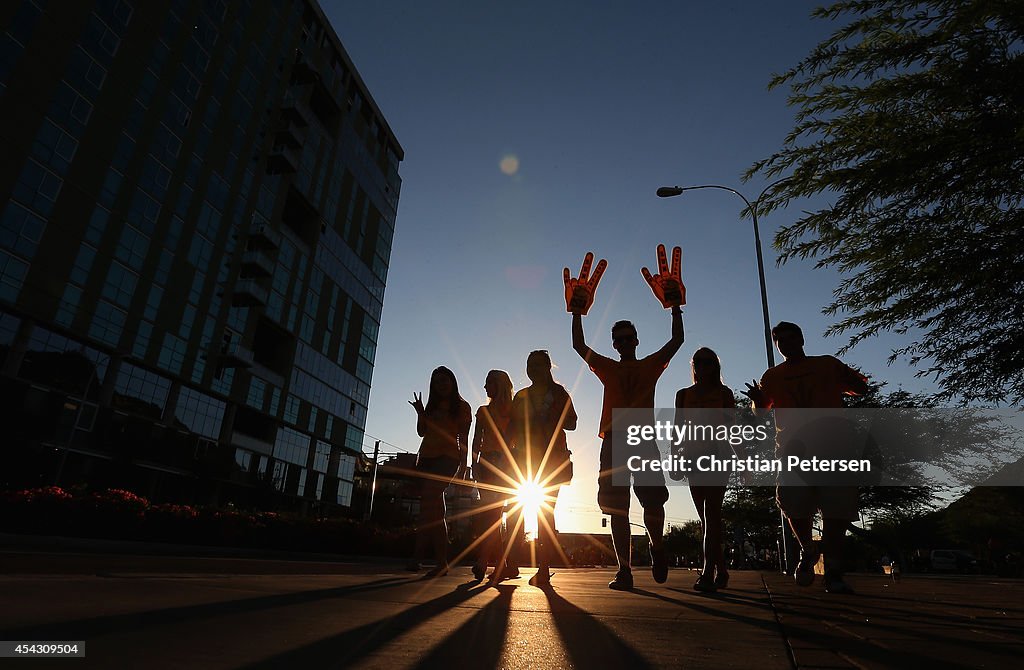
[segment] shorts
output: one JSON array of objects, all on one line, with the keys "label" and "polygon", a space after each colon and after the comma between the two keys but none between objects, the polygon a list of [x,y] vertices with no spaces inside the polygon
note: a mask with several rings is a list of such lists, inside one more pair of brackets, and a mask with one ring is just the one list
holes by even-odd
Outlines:
[{"label": "shorts", "polygon": [[[637,455],[649,460],[660,460],[660,454],[656,445],[650,442],[643,443],[635,447],[630,447],[628,452],[624,449],[616,450],[612,448],[613,440],[610,431],[603,439],[600,452],[600,469],[598,479],[598,504],[603,514],[624,515],[628,514],[630,505],[630,485],[616,485],[613,480],[613,472],[628,473],[626,463],[628,456]],[[667,502],[669,495],[663,472],[649,470],[647,471],[631,473],[634,492],[643,508],[663,506]]]},{"label": "shorts", "polygon": [[779,508],[791,519],[811,519],[820,509],[823,519],[829,519],[853,521],[859,519],[858,488],[850,486],[778,486],[776,498]]}]

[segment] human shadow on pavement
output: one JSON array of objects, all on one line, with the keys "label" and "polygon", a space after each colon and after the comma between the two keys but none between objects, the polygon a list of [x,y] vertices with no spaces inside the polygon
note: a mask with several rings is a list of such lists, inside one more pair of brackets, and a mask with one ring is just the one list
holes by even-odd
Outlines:
[{"label": "human shadow on pavement", "polygon": [[135,612],[0,630],[0,639],[88,639],[114,633],[131,632],[153,627],[247,613],[259,610],[293,606],[334,598],[339,598],[356,593],[399,586],[411,583],[407,577],[390,577],[356,585],[249,598],[196,605],[189,605],[142,612]]},{"label": "human shadow on pavement", "polygon": [[415,667],[425,670],[466,667],[495,668],[500,667],[509,620],[513,594],[517,587],[513,585],[497,585],[498,595],[433,649]]},{"label": "human shadow on pavement", "polygon": [[[823,599],[807,596],[800,600],[790,597],[775,595],[774,609],[794,626],[798,616],[817,623],[833,621],[840,626],[846,626],[850,622],[871,621],[883,629],[899,630],[902,634],[919,638],[926,643],[974,648],[978,643],[978,638],[967,639],[962,636],[964,631],[975,632],[985,638],[985,645],[990,648],[1002,645],[1018,646],[1023,627],[1020,623],[994,618],[987,620],[972,615],[921,609],[907,609],[900,607],[893,607],[877,602],[870,596],[858,596],[851,599],[844,596],[844,600]],[[1010,642],[1002,642],[1000,638],[1006,639],[1015,638]]]},{"label": "human shadow on pavement", "polygon": [[244,667],[251,668],[300,668],[345,667],[374,652],[404,633],[488,590],[489,586],[468,582],[459,585],[455,590],[432,600],[414,605],[395,614],[279,654],[274,655]]},{"label": "human shadow on pavement", "polygon": [[[720,607],[715,607],[704,603],[719,601],[724,603],[726,599],[714,598],[693,591],[694,600],[682,600],[642,589],[634,588],[629,592],[642,596],[656,599],[690,609],[703,614],[712,615],[746,624],[777,631],[778,625],[774,618],[768,619],[761,619],[726,610]],[[743,599],[739,603],[747,606],[760,608],[771,611],[771,605],[767,600],[760,602]]]},{"label": "human shadow on pavement", "polygon": [[573,604],[561,596],[553,589],[545,589],[544,594],[548,600],[551,616],[568,655],[572,660],[574,668],[596,668],[617,667],[641,670],[654,667],[642,655],[589,613]]}]

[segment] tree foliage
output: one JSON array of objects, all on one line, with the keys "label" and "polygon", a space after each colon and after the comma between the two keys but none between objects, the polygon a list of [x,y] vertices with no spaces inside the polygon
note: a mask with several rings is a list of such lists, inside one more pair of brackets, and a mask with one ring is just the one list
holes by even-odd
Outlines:
[{"label": "tree foliage", "polygon": [[789,86],[790,104],[798,109],[794,127],[777,153],[753,165],[745,176],[790,176],[768,190],[761,212],[784,206],[794,199],[828,193],[835,201],[781,229],[774,238],[782,263],[795,258],[816,258],[818,267],[834,267],[843,275],[825,312],[838,318],[827,334],[849,336],[845,349],[886,330],[908,336],[909,344],[894,352],[889,362],[903,356],[940,385],[943,399],[1020,403],[1024,396],[1024,293],[1024,213],[1020,207],[1024,190],[1024,3],[1014,0],[847,0],[815,11],[816,18],[847,22],[792,69],[772,79],[771,87]]}]

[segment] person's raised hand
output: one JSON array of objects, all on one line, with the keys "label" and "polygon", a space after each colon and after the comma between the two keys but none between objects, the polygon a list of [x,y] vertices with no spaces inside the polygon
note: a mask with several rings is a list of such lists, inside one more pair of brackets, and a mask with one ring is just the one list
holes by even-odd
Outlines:
[{"label": "person's raised hand", "polygon": [[752,383],[745,383],[746,389],[739,392],[752,401],[756,407],[763,407],[763,405],[765,398],[763,390],[760,384],[757,380],[752,380]]},{"label": "person's raised hand", "polygon": [[647,267],[642,267],[641,272],[644,278],[650,286],[655,296],[665,308],[685,305],[685,289],[681,277],[681,261],[682,251],[680,246],[674,246],[671,269],[669,267],[666,255],[666,248],[662,243],[657,246],[658,266],[658,274],[652,276]]},{"label": "person's raised hand", "polygon": [[585,256],[578,278],[572,278],[568,267],[563,269],[563,279],[565,287],[565,293],[567,312],[586,316],[594,301],[598,284],[607,266],[607,261],[603,259],[599,261],[592,276],[590,272],[594,257],[593,252],[588,252]]},{"label": "person's raised hand", "polygon": [[413,397],[415,398],[411,401],[408,401],[411,406],[416,410],[417,414],[422,414],[425,410],[422,400],[422,393],[418,394],[414,392]]}]

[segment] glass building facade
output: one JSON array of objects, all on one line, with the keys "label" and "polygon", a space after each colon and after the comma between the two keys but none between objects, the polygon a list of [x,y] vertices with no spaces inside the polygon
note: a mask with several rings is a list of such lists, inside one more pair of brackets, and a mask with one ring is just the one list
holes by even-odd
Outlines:
[{"label": "glass building facade", "polygon": [[99,0],[73,3],[19,0],[0,7],[0,145],[0,350],[3,414],[12,439],[4,441],[0,487],[74,482],[123,486],[155,499],[296,509],[350,506],[356,461],[360,452],[400,187],[401,148],[318,5],[310,0]]}]

